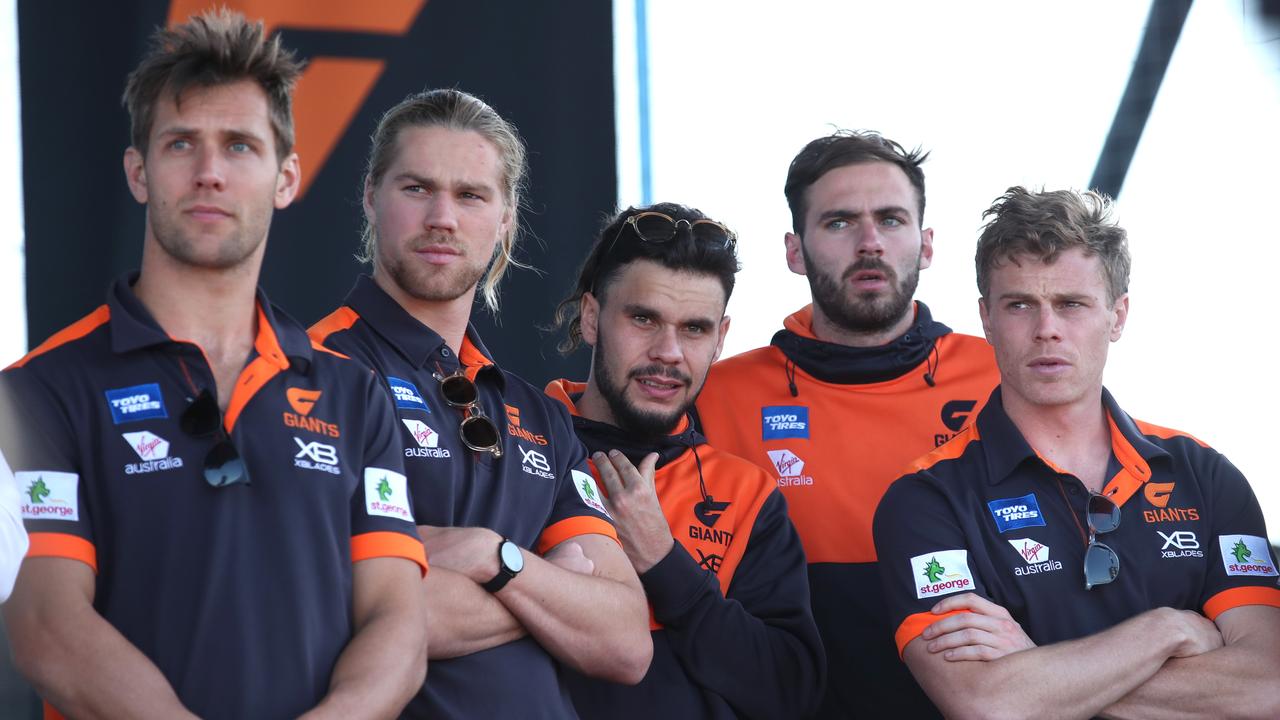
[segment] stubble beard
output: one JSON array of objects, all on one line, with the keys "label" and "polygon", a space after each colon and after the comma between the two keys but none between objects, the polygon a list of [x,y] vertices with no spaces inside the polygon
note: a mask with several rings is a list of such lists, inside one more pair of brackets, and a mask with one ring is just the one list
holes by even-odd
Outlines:
[{"label": "stubble beard", "polygon": [[[210,270],[226,270],[238,267],[248,261],[266,240],[271,220],[271,208],[264,211],[250,211],[244,218],[246,222],[236,224],[224,238],[214,241],[197,239],[190,234],[174,214],[163,208],[158,212],[149,207],[147,219],[152,234],[160,248],[169,256],[180,264]],[[212,242],[217,243],[213,249],[206,247]]]},{"label": "stubble beard", "polygon": [[[410,296],[418,300],[428,302],[447,302],[456,300],[475,288],[486,272],[489,263],[477,264],[471,261],[469,255],[448,234],[428,233],[411,241],[404,253],[398,255],[386,251],[381,242],[375,241],[380,264],[397,286]],[[446,244],[458,248],[461,253],[460,260],[448,266],[434,268],[411,257],[414,248],[432,244]]]},{"label": "stubble beard", "polygon": [[632,404],[625,395],[627,380],[638,375],[654,375],[663,376],[685,383],[686,388],[692,387],[689,377],[672,368],[659,365],[651,365],[635,369],[627,373],[627,377],[619,382],[606,359],[607,355],[605,333],[599,331],[592,361],[594,381],[598,390],[608,405],[617,427],[640,437],[654,437],[668,434],[674,429],[693,403],[696,393],[691,393],[680,407],[668,413],[644,411]]},{"label": "stubble beard", "polygon": [[[868,334],[880,333],[890,329],[909,311],[918,285],[920,269],[920,257],[900,281],[896,271],[882,260],[875,258],[863,258],[848,266],[837,281],[831,275],[819,271],[802,243],[802,249],[813,300],[826,318],[839,327],[852,332]],[[858,293],[851,296],[846,290],[845,283],[854,273],[866,270],[875,270],[883,273],[891,289],[888,294],[874,293]]]}]

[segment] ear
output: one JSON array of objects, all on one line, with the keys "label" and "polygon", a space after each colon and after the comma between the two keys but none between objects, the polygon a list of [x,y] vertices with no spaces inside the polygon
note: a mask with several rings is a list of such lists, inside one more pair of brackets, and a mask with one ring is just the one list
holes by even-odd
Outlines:
[{"label": "ear", "polygon": [[1116,342],[1121,338],[1129,309],[1129,295],[1126,293],[1118,298],[1113,308],[1115,318],[1111,332],[1110,337],[1111,342]]},{"label": "ear", "polygon": [[921,234],[921,249],[919,263],[920,269],[930,268],[933,254],[933,228],[925,228]]},{"label": "ear", "polygon": [[284,209],[295,199],[300,187],[300,165],[297,153],[291,153],[282,163],[277,176],[274,204],[276,209]]},{"label": "ear", "polygon": [[786,250],[786,258],[788,267],[793,273],[801,275],[807,275],[807,270],[804,259],[802,244],[802,238],[794,233],[789,232],[784,235],[784,242]]},{"label": "ear", "polygon": [[598,326],[600,307],[600,302],[589,292],[585,292],[580,300],[579,317],[580,323],[579,328],[583,341],[594,348],[598,338]]},{"label": "ear", "polygon": [[726,315],[720,320],[719,337],[712,359],[713,363],[719,359],[721,355],[726,336],[730,326],[730,317]]},{"label": "ear", "polygon": [[978,300],[979,308],[979,312],[985,337],[988,343],[992,345],[992,336],[991,323],[989,313],[989,308],[984,298],[980,297]]},{"label": "ear", "polygon": [[126,176],[126,180],[130,191],[136,201],[141,204],[147,204],[148,198],[146,179],[145,158],[137,149],[132,146],[126,149],[123,158],[123,166]]}]

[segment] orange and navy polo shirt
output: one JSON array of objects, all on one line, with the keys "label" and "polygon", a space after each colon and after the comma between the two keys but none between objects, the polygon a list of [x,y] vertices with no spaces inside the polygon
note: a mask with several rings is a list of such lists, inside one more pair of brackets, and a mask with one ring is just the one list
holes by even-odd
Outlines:
[{"label": "orange and navy polo shirt", "polygon": [[[312,339],[373,367],[394,404],[393,422],[400,428],[398,442],[414,496],[416,521],[422,525],[487,527],[529,549],[543,554],[562,542],[585,533],[617,537],[565,408],[493,363],[472,327],[456,355],[439,335],[413,317],[368,277],[360,276],[341,307],[311,328]],[[433,660],[424,687],[405,710],[406,717],[457,718],[500,717],[561,718],[575,717],[556,662],[534,638],[528,636],[494,648],[448,660]],[[502,441],[502,456],[468,450],[458,437],[462,412],[448,405],[441,395],[436,374],[446,376],[461,370],[476,383],[481,410],[497,425]]]},{"label": "orange and navy polo shirt", "polygon": [[1086,508],[1089,492],[1080,480],[1050,463],[1033,449],[1005,413],[998,387],[975,423],[948,444],[914,462],[911,473],[893,483],[875,515],[875,537],[899,652],[937,618],[928,611],[942,596],[972,591],[1006,608],[1036,644],[1048,644],[1094,634],[1156,606],[1197,611],[1212,619],[1230,608],[1247,605],[1280,606],[1280,590],[1261,509],[1246,479],[1224,456],[1187,434],[1133,420],[1104,389],[1101,397],[1109,420],[1112,456],[1103,492],[1121,506],[1121,523],[1115,531],[1096,537],[1119,555],[1120,571],[1113,582],[1084,589],[1083,562],[1088,539]]},{"label": "orange and navy polo shirt", "polygon": [[105,305],[58,333],[0,375],[6,397],[25,421],[0,431],[23,495],[22,513],[32,541],[27,557],[60,557],[84,562],[96,572],[94,608],[158,667],[186,707],[202,717],[293,717],[313,707],[327,692],[334,663],[352,635],[352,563],[374,557],[399,557],[426,567],[388,401],[371,372],[349,359],[313,347],[302,328],[258,295],[255,345],[232,393],[222,425],[246,465],[251,483],[212,488],[203,477],[204,459],[218,438],[187,436],[178,419],[201,390],[214,390],[214,376],[199,345],[167,336],[134,294],[128,277],[115,283]]},{"label": "orange and navy polo shirt", "polygon": [[805,560],[798,535],[786,511],[786,500],[766,472],[745,460],[713,448],[684,418],[669,436],[639,438],[619,428],[578,416],[575,402],[586,385],[558,379],[547,386],[546,392],[574,412],[574,428],[590,451],[619,450],[637,465],[650,451],[660,454],[653,486],[675,542],[670,552],[640,577],[649,602],[654,655],[644,679],[631,687],[566,671],[573,700],[583,717],[608,717],[617,720],[658,718],[709,719],[803,717],[820,700],[826,661],[810,609]]}]

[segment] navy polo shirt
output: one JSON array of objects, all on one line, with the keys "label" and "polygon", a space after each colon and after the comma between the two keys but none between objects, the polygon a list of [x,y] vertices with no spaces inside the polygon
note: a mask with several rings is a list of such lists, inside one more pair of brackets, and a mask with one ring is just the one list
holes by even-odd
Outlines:
[{"label": "navy polo shirt", "polygon": [[913,472],[895,482],[877,508],[873,532],[899,652],[937,618],[928,611],[944,595],[972,591],[1008,609],[1033,641],[1044,645],[1094,634],[1156,606],[1195,610],[1213,619],[1226,610],[1243,605],[1280,606],[1277,572],[1260,507],[1246,479],[1223,455],[1185,433],[1136,421],[1124,413],[1105,389],[1102,397],[1110,428],[1112,457],[1104,492],[1120,506],[1122,520],[1117,530],[1096,537],[1119,554],[1120,570],[1114,582],[1084,589],[1083,559],[1088,540],[1086,513],[1088,491],[1079,479],[1048,462],[1031,447],[1005,413],[998,387],[974,424],[950,442],[914,463]]},{"label": "navy polo shirt", "polygon": [[[575,536],[595,533],[618,539],[565,408],[526,382],[494,365],[473,328],[469,328],[457,357],[439,335],[413,317],[366,275],[359,278],[341,307],[311,328],[312,339],[375,368],[393,401],[406,470],[414,496],[417,521],[422,525],[487,527],[530,550],[542,553]],[[438,718],[520,717],[525,719],[576,717],[559,675],[558,663],[532,637],[457,658],[431,661],[426,685],[406,710],[406,716]],[[462,369],[477,384],[480,408],[499,428],[503,454],[470,451],[458,436],[463,413],[445,403],[435,375],[447,376]]]},{"label": "navy polo shirt", "polygon": [[179,428],[179,417],[201,390],[215,388],[212,373],[199,346],[167,336],[134,295],[127,278],[113,286],[107,304],[49,339],[0,375],[5,402],[20,413],[22,423],[5,423],[4,447],[19,480],[32,557],[63,557],[85,562],[96,571],[95,609],[159,668],[188,709],[207,718],[294,717],[315,705],[326,694],[334,664],[352,634],[352,562],[373,557],[403,557],[426,568],[386,396],[369,370],[332,352],[314,349],[302,328],[258,295],[255,347],[235,386],[222,424],[247,467],[251,483],[214,488],[205,481],[202,464],[216,437],[190,437]]}]

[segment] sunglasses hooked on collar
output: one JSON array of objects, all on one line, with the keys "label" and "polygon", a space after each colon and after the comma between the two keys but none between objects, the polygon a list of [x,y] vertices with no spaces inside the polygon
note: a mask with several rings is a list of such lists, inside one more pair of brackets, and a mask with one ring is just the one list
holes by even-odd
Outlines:
[{"label": "sunglasses hooked on collar", "polygon": [[447,404],[462,411],[463,415],[459,428],[459,436],[463,444],[474,452],[490,452],[496,457],[502,457],[501,437],[495,423],[484,414],[479,402],[479,391],[473,380],[464,373],[460,367],[456,372],[445,376],[441,370],[432,374],[440,385],[441,394]]}]

